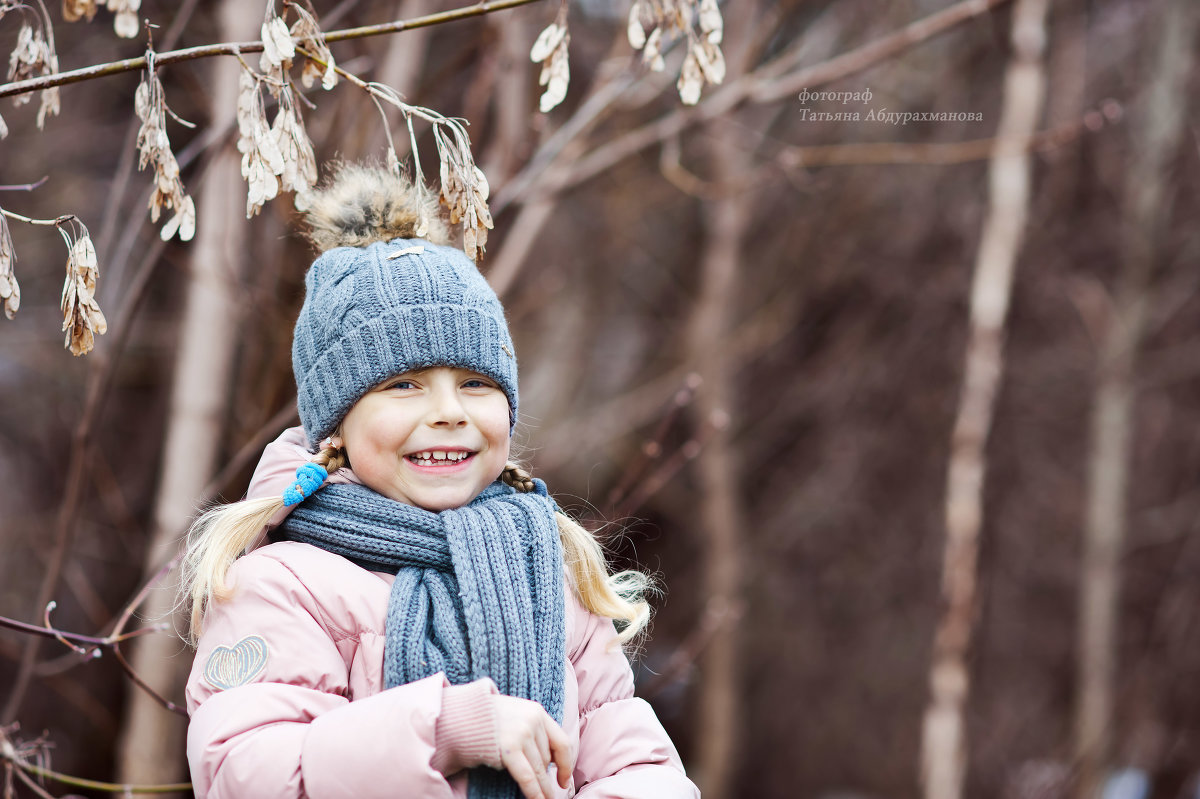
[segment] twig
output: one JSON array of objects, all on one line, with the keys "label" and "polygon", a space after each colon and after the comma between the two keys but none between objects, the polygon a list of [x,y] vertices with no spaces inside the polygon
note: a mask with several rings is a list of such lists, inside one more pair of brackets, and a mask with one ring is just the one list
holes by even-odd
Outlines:
[{"label": "twig", "polygon": [[[73,434],[66,490],[56,525],[54,549],[40,589],[36,607],[43,607],[51,601],[73,536],[75,520],[82,498],[86,457],[94,426],[108,392],[118,359],[127,339],[133,315],[139,305],[165,244],[158,239],[146,255],[111,325],[113,354],[109,357],[99,357],[94,360],[85,393],[84,410]],[[34,637],[27,643],[16,678],[0,719],[0,723],[7,723],[15,718],[35,668],[41,638]]]},{"label": "twig", "polygon": [[711,437],[712,429],[711,425],[700,432],[700,434],[688,440],[670,457],[660,462],[657,469],[639,481],[635,488],[622,500],[622,504],[612,513],[615,518],[631,518],[643,504],[662,489],[677,474],[690,462],[696,459],[703,450],[705,442]]},{"label": "twig", "polygon": [[543,143],[519,172],[499,189],[490,205],[494,215],[499,215],[506,207],[529,193],[531,186],[559,157],[570,143],[600,120],[616,100],[634,84],[634,76],[627,74],[611,80],[601,86],[579,106],[572,116]]},{"label": "twig", "polygon": [[[122,630],[136,608],[145,598],[150,588],[178,563],[178,557],[162,568],[141,590],[127,606],[112,634],[101,638],[58,630],[49,624],[49,612],[54,608],[54,602],[47,606],[45,626],[41,627],[0,616],[0,627],[5,627],[36,636],[55,638],[78,654],[86,661],[100,657],[104,649],[110,649],[117,661],[133,682],[148,693],[168,710],[186,716],[186,710],[160,696],[135,673],[124,657],[120,649],[121,642],[149,634],[169,630],[169,624],[161,623],[127,633]],[[79,645],[88,645],[88,649]]]},{"label": "twig", "polygon": [[46,779],[50,779],[74,787],[113,793],[128,794],[153,794],[183,792],[191,790],[191,783],[183,783],[152,785],[125,785],[91,780],[63,774],[24,761],[9,759],[16,766],[18,777],[24,772]]},{"label": "twig", "polygon": [[[6,617],[0,615],[0,626],[21,632],[48,638],[56,638],[82,655],[92,658],[98,656],[94,649],[110,647],[125,640],[160,631],[166,629],[166,625],[156,625],[128,633],[115,633],[102,637],[91,636],[63,631],[51,626],[38,626]],[[94,651],[82,650],[76,647],[77,643],[92,646]]]},{"label": "twig", "polygon": [[713,93],[707,100],[692,108],[676,110],[655,121],[648,123],[596,148],[585,157],[560,169],[553,180],[547,178],[548,190],[555,193],[564,191],[604,172],[616,164],[648,147],[668,139],[688,128],[726,114],[745,102],[769,103],[799,92],[801,88],[823,85],[862,71],[1011,0],[962,0],[953,6],[909,24],[901,29],[834,58],[764,84],[764,79],[773,77],[785,55]]},{"label": "twig", "polygon": [[[216,497],[238,472],[242,470],[252,459],[260,455],[267,444],[275,438],[286,425],[298,418],[297,402],[293,398],[276,412],[259,430],[250,440],[245,443],[218,474],[201,490],[199,503],[204,504]],[[176,557],[170,565],[178,562]]]},{"label": "twig", "polygon": [[34,219],[11,211],[6,209],[0,208],[0,213],[8,217],[31,225],[59,227],[64,224],[71,221],[78,221],[78,217],[72,214],[64,215],[51,219]]},{"label": "twig", "polygon": [[123,631],[125,626],[136,610],[145,600],[153,588],[169,573],[178,565],[180,558],[176,557],[165,564],[147,581],[125,607],[109,637],[117,641],[124,640]]},{"label": "twig", "polygon": [[622,470],[622,479],[609,491],[608,506],[616,506],[631,493],[633,486],[638,482],[650,463],[661,458],[663,451],[663,444],[672,425],[679,416],[682,409],[690,404],[699,385],[698,375],[691,374],[684,381],[684,385],[672,396],[669,406],[662,415],[654,432],[646,440],[642,446],[643,457],[641,468],[636,466]]},{"label": "twig", "polygon": [[[84,473],[93,430],[109,392],[117,364],[127,342],[133,316],[140,305],[166,243],[156,238],[139,265],[131,283],[121,298],[121,303],[109,326],[110,354],[102,351],[93,354],[85,392],[84,409],[73,433],[66,488],[55,529],[55,547],[51,554],[49,566],[43,578],[36,607],[43,607],[52,599],[74,531],[74,526],[81,502],[84,485]],[[7,723],[14,719],[35,669],[40,638],[34,637],[27,643],[16,678],[0,718],[0,723]],[[218,139],[215,135],[205,139],[202,145],[193,145],[180,155],[179,163],[182,168]],[[120,261],[131,250],[139,223],[131,218],[119,249]]]},{"label": "twig", "polygon": [[41,799],[56,799],[33,780],[19,764],[15,772],[17,777]]},{"label": "twig", "polygon": [[[684,193],[710,200],[726,193],[740,193],[759,186],[779,173],[780,168],[787,170],[832,166],[907,165],[947,166],[988,160],[995,146],[995,138],[976,139],[938,143],[876,142],[785,147],[774,154],[770,160],[728,184],[705,180],[685,168],[680,161],[679,137],[671,137],[663,145],[659,166],[664,177]],[[1119,122],[1123,116],[1122,106],[1110,97],[1077,119],[1037,133],[1028,142],[1027,152],[1043,154],[1051,152],[1079,138],[1086,133],[1100,131],[1106,124]]]},{"label": "twig", "polygon": [[0,185],[0,191],[32,191],[44,184],[48,180],[49,176],[43,176],[41,179],[33,183],[9,185]]},{"label": "twig", "polygon": [[113,646],[113,655],[128,677],[149,696],[167,710],[185,718],[188,716],[186,709],[161,696],[157,691],[140,677],[126,659],[118,644]]},{"label": "twig", "polygon": [[715,635],[728,625],[736,624],[744,612],[744,605],[731,606],[726,603],[717,604],[710,601],[700,621],[674,652],[661,673],[645,687],[639,690],[639,695],[647,699],[652,699],[682,677],[704,651]]},{"label": "twig", "polygon": [[[486,0],[473,5],[405,20],[324,33],[325,42],[332,42],[362,38],[451,22],[542,1],[540,0],[496,0],[492,2]],[[146,56],[135,58],[127,59],[0,85],[0,98],[88,80],[124,72],[146,69]],[[262,51],[264,47],[261,41],[239,43],[229,42],[199,46],[154,54],[155,66],[164,66],[185,61],[209,57]]]}]

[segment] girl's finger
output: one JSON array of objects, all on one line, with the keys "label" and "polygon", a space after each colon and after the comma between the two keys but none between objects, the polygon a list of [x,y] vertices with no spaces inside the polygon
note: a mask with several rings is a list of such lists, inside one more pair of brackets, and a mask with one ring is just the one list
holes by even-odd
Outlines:
[{"label": "girl's finger", "polygon": [[547,729],[548,739],[552,754],[553,761],[556,765],[559,785],[563,788],[567,788],[574,766],[574,759],[569,741],[564,731],[556,724],[550,724]]},{"label": "girl's finger", "polygon": [[531,738],[526,740],[524,750],[525,755],[532,767],[541,791],[540,795],[547,799],[553,799],[553,784],[549,776],[547,759],[542,758],[536,741]]},{"label": "girl's finger", "polygon": [[535,734],[535,739],[542,762],[548,766],[552,759],[551,749],[545,723],[537,727]]},{"label": "girl's finger", "polygon": [[510,775],[516,783],[526,799],[550,799],[545,797],[535,771],[525,757],[518,754],[504,764]]}]

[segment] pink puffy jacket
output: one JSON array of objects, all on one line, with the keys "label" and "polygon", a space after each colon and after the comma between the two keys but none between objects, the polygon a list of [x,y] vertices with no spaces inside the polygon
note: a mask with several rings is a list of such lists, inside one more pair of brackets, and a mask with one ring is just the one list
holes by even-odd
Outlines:
[{"label": "pink puffy jacket", "polygon": [[[476,729],[490,727],[491,717],[463,702],[469,695],[496,691],[488,680],[451,688],[442,674],[383,691],[384,617],[393,576],[364,570],[339,556],[306,544],[286,542],[258,546],[234,563],[227,580],[234,589],[231,599],[214,603],[207,615],[186,692],[189,713],[188,754],[196,797],[325,797],[446,799],[466,796],[467,772],[450,770],[437,745],[447,737],[442,724],[454,697],[455,718]],[[630,664],[615,643],[614,624],[585,610],[569,587],[566,593],[567,658],[563,728],[578,758],[567,790],[556,788],[556,797],[675,799],[700,795],[686,776],[677,753],[650,706],[636,697]],[[301,428],[292,428],[266,449],[251,485],[250,497],[280,494],[307,455]],[[347,468],[330,477],[341,482],[358,482]]]}]

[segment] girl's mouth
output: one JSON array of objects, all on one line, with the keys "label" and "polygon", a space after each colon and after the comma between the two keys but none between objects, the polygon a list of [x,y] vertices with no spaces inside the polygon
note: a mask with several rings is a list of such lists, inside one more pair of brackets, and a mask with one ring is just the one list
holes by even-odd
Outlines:
[{"label": "girl's mouth", "polygon": [[472,457],[476,453],[465,451],[452,451],[432,450],[413,453],[406,456],[409,461],[418,466],[431,467],[449,467],[458,465]]}]

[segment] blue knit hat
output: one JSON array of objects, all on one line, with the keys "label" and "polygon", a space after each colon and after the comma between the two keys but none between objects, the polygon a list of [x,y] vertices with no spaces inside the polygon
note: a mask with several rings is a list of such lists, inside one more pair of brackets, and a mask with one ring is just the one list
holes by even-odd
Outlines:
[{"label": "blue knit hat", "polygon": [[[461,250],[417,238],[392,238],[360,245],[330,248],[317,258],[306,275],[306,296],[295,325],[292,352],[300,417],[311,446],[332,434],[358,399],[387,378],[404,372],[442,365],[470,369],[495,380],[506,395],[514,424],[518,408],[517,361],[501,304],[491,287]],[[366,226],[394,232],[397,228],[377,225],[368,213]],[[361,224],[356,230],[357,237],[341,236],[340,241],[362,242]],[[361,169],[347,170],[361,183]]]}]

